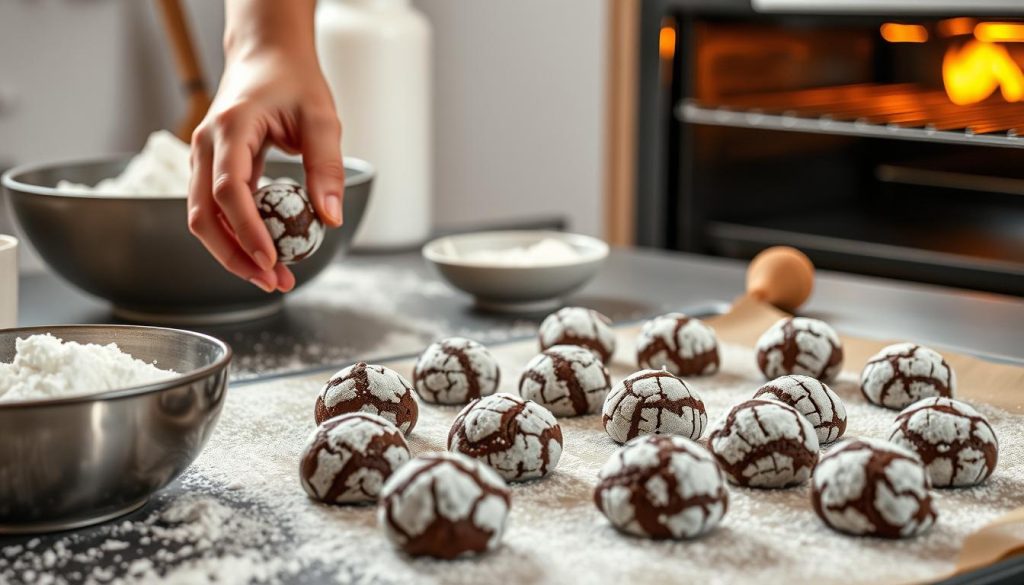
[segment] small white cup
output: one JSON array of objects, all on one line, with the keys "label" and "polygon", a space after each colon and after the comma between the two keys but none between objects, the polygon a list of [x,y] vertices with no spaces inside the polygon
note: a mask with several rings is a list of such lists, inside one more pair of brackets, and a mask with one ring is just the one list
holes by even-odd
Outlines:
[{"label": "small white cup", "polygon": [[0,234],[0,329],[17,327],[18,289],[18,240],[13,236]]}]

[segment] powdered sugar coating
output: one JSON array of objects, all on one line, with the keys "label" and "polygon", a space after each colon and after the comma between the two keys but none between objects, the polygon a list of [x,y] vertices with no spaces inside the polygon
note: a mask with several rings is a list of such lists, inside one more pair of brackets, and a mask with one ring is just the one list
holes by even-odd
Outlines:
[{"label": "powdered sugar coating", "polygon": [[717,423],[709,436],[709,447],[730,481],[743,486],[765,488],[785,487],[802,483],[808,479],[817,461],[819,445],[816,432],[808,420],[794,408],[778,401],[754,399],[739,404]]},{"label": "powdered sugar coating", "polygon": [[994,471],[998,458],[998,440],[988,420],[971,406],[963,402],[944,397],[931,397],[916,402],[902,411],[897,417],[890,432],[890,441],[916,453],[921,459],[928,473],[932,485],[936,487],[965,487],[983,483]]},{"label": "powdered sugar coating", "polygon": [[816,319],[800,317],[782,318],[768,329],[759,339],[756,345],[758,353],[758,365],[767,379],[774,379],[784,375],[805,375],[827,382],[832,381],[840,371],[843,358],[843,352],[841,342],[835,330],[825,322]]},{"label": "powdered sugar coating", "polygon": [[596,354],[579,346],[560,345],[552,347],[535,356],[527,365],[520,379],[519,392],[523,398],[537,402],[559,416],[575,416],[599,412],[610,389],[610,376],[607,369]]},{"label": "powdered sugar coating", "polygon": [[901,409],[923,398],[939,396],[951,397],[955,395],[956,378],[954,372],[938,352],[926,347],[911,343],[899,343],[887,347],[869,359],[861,374],[861,390],[865,397],[872,403],[894,409]]},{"label": "powdered sugar coating", "polygon": [[865,438],[842,442],[823,457],[813,473],[811,498],[816,512],[827,525],[839,531],[857,535],[866,535],[896,538],[913,536],[928,530],[935,521],[937,515],[932,506],[927,473],[920,461],[914,453],[892,443],[876,439]]},{"label": "powdered sugar coating", "polygon": [[415,425],[418,417],[418,408],[410,385],[403,376],[386,367],[359,362],[336,373],[325,385],[318,396],[315,407],[315,418],[318,424],[332,417],[351,412],[367,412],[378,415],[399,427],[405,434],[409,434]]},{"label": "powdered sugar coating", "polygon": [[597,311],[582,307],[565,307],[544,318],[539,328],[539,338],[542,351],[557,345],[576,345],[587,348],[597,353],[605,364],[612,358],[616,345],[615,333],[612,328],[610,319]]},{"label": "powdered sugar coating", "polygon": [[492,550],[500,544],[510,506],[510,494],[505,483],[495,471],[482,463],[458,453],[432,453],[415,458],[392,475],[382,490],[378,518],[388,539],[397,547],[412,555],[423,555],[449,559]]},{"label": "powdered sugar coating", "polygon": [[656,538],[693,538],[709,531],[719,524],[727,509],[728,495],[723,474],[713,458],[705,449],[689,439],[676,436],[642,436],[631,440],[613,454],[600,470],[594,496],[596,505],[616,528],[633,535]]},{"label": "powdered sugar coating", "polygon": [[562,436],[561,429],[554,415],[540,404],[506,393],[500,393],[476,400],[465,407],[456,418],[449,433],[448,449],[485,462],[507,481],[519,481],[542,477],[556,468],[562,452]]},{"label": "powdered sugar coating", "polygon": [[401,432],[390,422],[377,415],[361,412],[342,415],[325,421],[311,435],[300,461],[300,482],[310,497],[330,503],[375,502],[386,479],[410,458],[408,446]]},{"label": "powdered sugar coating", "polygon": [[706,408],[699,394],[679,378],[664,370],[642,370],[629,376],[616,385],[608,395],[603,406],[603,421],[605,429],[613,440],[622,443],[641,435],[654,434],[679,435],[695,440],[702,435],[707,422]]},{"label": "powdered sugar coating", "polygon": [[792,375],[781,377],[763,385],[755,394],[754,398],[777,400],[792,406],[805,416],[814,427],[820,444],[832,442],[840,438],[846,430],[847,414],[844,403],[834,391],[825,384],[808,376]]},{"label": "powdered sugar coating", "polygon": [[709,375],[718,371],[719,365],[718,341],[713,329],[698,319],[691,318],[681,313],[669,313],[647,321],[642,327],[637,340],[637,358],[639,367],[646,369],[666,369],[673,374],[679,376]]},{"label": "powdered sugar coating", "polygon": [[427,402],[443,404],[463,404],[480,397],[492,394],[497,390],[500,380],[500,371],[496,360],[484,346],[472,340],[460,337],[452,337],[431,344],[420,356],[414,369],[413,383],[418,395]]},{"label": "powdered sugar coating", "polygon": [[254,194],[255,204],[275,244],[280,262],[287,264],[297,262],[313,254],[321,245],[324,235],[324,229],[306,192],[299,186],[285,182],[274,182],[258,189]]}]

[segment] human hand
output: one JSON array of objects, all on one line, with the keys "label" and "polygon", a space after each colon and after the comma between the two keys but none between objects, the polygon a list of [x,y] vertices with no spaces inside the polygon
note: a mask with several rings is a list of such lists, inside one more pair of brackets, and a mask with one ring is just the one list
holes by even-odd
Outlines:
[{"label": "human hand", "polygon": [[192,136],[191,151],[192,176],[188,201],[188,228],[227,270],[267,292],[291,290],[295,284],[295,277],[285,265],[278,263],[275,246],[254,204],[253,193],[263,170],[264,154],[271,144],[290,154],[301,153],[306,176],[306,188],[317,214],[327,226],[341,226],[344,170],[340,149],[341,127],[328,86],[321,73],[314,52],[271,50],[245,51],[242,56],[228,59],[218,92],[209,111]]}]

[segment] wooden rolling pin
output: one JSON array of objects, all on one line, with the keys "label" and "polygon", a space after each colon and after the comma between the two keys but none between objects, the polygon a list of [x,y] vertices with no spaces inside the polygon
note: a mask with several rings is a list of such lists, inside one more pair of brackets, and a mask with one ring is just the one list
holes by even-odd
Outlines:
[{"label": "wooden rolling pin", "polygon": [[811,261],[805,254],[794,248],[785,246],[777,246],[766,249],[753,258],[748,267],[746,279],[747,296],[758,301],[766,302],[788,313],[793,313],[808,300],[813,290],[815,269]]}]

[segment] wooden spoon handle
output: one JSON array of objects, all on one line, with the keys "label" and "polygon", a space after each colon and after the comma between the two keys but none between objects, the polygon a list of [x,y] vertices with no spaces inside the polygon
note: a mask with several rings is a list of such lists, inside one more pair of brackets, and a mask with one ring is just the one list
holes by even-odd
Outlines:
[{"label": "wooden spoon handle", "polygon": [[189,99],[188,110],[176,132],[179,138],[187,142],[191,137],[192,132],[202,119],[209,107],[211,99],[188,25],[179,0],[157,0],[163,16],[164,28],[170,42],[175,58],[179,78]]}]

